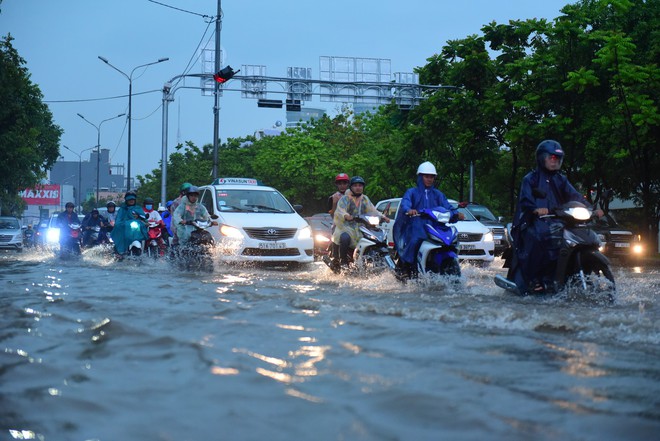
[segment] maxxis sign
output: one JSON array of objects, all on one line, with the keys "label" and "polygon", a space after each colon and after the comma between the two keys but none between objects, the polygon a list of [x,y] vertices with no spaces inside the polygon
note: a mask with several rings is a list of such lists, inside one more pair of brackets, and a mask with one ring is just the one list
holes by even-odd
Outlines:
[{"label": "maxxis sign", "polygon": [[60,198],[61,190],[59,184],[48,184],[46,185],[41,185],[35,188],[29,188],[19,192],[19,196],[29,205],[60,205]]}]

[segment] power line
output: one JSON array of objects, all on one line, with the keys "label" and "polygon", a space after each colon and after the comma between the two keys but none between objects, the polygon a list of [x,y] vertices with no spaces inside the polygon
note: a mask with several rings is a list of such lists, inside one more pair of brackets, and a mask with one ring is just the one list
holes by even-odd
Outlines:
[{"label": "power line", "polygon": [[213,18],[214,16],[207,15],[194,12],[186,10],[176,7],[169,5],[153,0],[146,0],[148,1],[162,6],[183,12],[202,17],[203,18]]},{"label": "power line", "polygon": [[[122,98],[126,98],[130,95],[120,95],[116,96],[97,98],[82,99],[68,100],[43,100],[44,103],[68,103],[87,102],[109,100]],[[151,90],[143,92],[133,93],[132,92],[132,96],[147,94],[157,92],[162,92],[158,89],[156,90]]]}]

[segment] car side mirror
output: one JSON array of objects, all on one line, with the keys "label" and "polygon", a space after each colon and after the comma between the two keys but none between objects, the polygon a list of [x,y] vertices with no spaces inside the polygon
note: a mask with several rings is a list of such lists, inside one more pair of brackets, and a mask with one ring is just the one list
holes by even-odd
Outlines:
[{"label": "car side mirror", "polygon": [[499,223],[504,223],[505,219],[503,216],[498,216],[497,218]]},{"label": "car side mirror", "polygon": [[295,211],[299,213],[303,210],[303,206],[299,204],[294,204],[293,207]]},{"label": "car side mirror", "polygon": [[211,219],[215,219],[214,220],[219,218],[219,216],[215,214],[211,214],[210,217]]}]

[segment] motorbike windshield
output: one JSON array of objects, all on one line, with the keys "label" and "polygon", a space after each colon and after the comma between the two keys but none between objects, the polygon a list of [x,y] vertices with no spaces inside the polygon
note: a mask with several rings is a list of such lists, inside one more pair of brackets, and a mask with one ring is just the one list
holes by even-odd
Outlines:
[{"label": "motorbike windshield", "polygon": [[217,195],[217,207],[220,212],[244,212],[267,213],[294,213],[293,209],[287,201],[279,192],[270,190],[241,189],[233,190],[218,190]]}]

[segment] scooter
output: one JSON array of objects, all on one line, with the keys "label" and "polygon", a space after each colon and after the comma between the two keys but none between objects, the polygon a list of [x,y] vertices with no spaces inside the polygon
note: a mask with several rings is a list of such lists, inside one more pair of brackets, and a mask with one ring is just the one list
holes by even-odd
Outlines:
[{"label": "scooter", "polygon": [[[615,283],[609,260],[599,250],[600,242],[598,236],[587,224],[593,217],[593,212],[580,202],[572,201],[554,210],[552,214],[543,217],[550,217],[558,219],[562,226],[562,235],[561,244],[552,282],[546,288],[543,294],[555,294],[565,289],[574,290],[583,293],[593,291],[599,294],[604,293],[606,300],[610,302],[614,301]],[[529,291],[524,283],[516,253],[512,250],[505,258],[504,268],[509,268],[507,278],[497,275],[494,279],[496,285],[518,295],[528,295]],[[517,245],[514,240],[514,250]]]},{"label": "scooter", "polygon": [[102,227],[97,225],[98,226],[89,227],[89,232],[84,241],[82,245],[86,248],[92,248],[92,247],[109,243],[109,239]]},{"label": "scooter", "polygon": [[164,256],[164,250],[165,246],[164,241],[162,237],[162,230],[160,226],[156,221],[150,220],[147,225],[148,227],[148,239],[145,244],[145,248],[148,255],[155,258]]},{"label": "scooter", "polygon": [[[361,215],[353,219],[359,224],[359,230],[362,235],[352,253],[352,259],[349,265],[349,269],[359,273],[377,273],[387,269],[393,270],[395,266],[390,254],[387,244],[387,233],[379,227],[380,221],[380,216]],[[323,255],[323,261],[336,273],[341,273],[341,266],[339,263],[339,256],[335,256],[333,251],[332,255]]]},{"label": "scooter", "polygon": [[[178,255],[180,266],[187,270],[195,270],[213,272],[213,249],[215,246],[215,241],[208,229],[217,224],[217,222],[211,220],[207,221],[197,219],[187,224],[186,227],[191,226],[193,229],[188,240],[185,244],[179,246]],[[218,218],[214,214],[211,219]]]},{"label": "scooter", "polygon": [[65,234],[66,236],[65,240],[60,242],[60,257],[64,258],[72,256],[77,256],[81,255],[81,234],[82,228],[79,222],[74,221],[66,225],[68,226],[60,229],[60,235]]},{"label": "scooter", "polygon": [[[444,207],[437,207],[430,209],[424,209],[420,210],[418,216],[432,220],[432,222],[424,225],[426,234],[426,238],[421,244],[416,256],[416,271],[417,275],[437,274],[439,275],[461,277],[461,271],[458,259],[458,232],[455,226],[445,225],[451,221],[452,212]],[[404,281],[406,277],[397,277]]]}]

